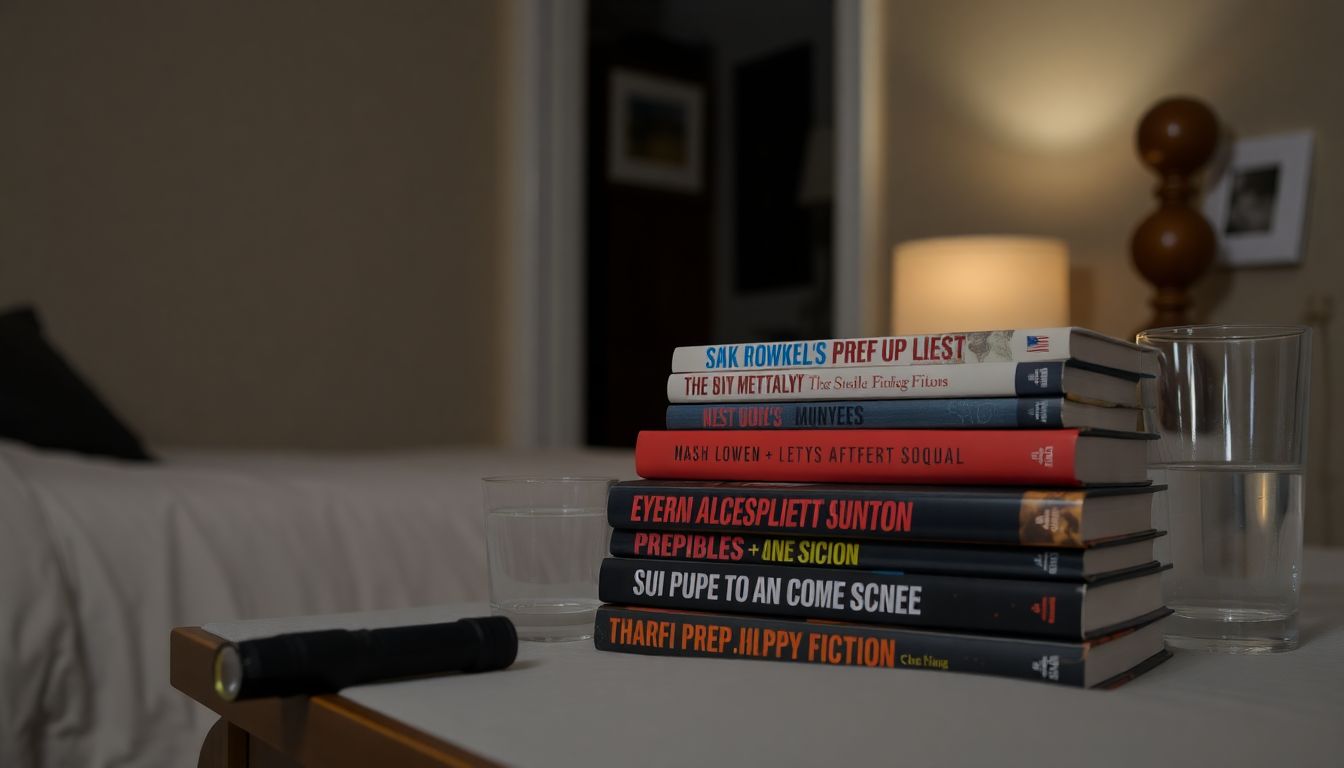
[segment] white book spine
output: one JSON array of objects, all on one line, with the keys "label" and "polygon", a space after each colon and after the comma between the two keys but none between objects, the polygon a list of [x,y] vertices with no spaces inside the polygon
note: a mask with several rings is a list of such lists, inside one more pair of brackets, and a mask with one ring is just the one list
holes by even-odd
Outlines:
[{"label": "white book spine", "polygon": [[750,343],[679,347],[674,350],[671,370],[675,373],[710,371],[737,371],[777,369],[796,370],[862,367],[1064,361],[1070,358],[1071,328],[1044,328],[864,338]]},{"label": "white book spine", "polygon": [[[927,366],[879,366],[842,369],[673,373],[668,379],[667,394],[670,403],[870,399],[989,397],[1016,396],[1019,364],[1010,362],[969,365]],[[1032,392],[1043,395],[1058,388],[1058,383]]]}]

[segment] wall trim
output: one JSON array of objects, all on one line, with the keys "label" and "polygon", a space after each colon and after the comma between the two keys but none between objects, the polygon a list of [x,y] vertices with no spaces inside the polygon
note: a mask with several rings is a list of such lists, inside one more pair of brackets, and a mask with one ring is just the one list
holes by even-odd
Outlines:
[{"label": "wall trim", "polygon": [[505,372],[504,443],[517,449],[582,446],[584,417],[584,331],[583,184],[584,78],[587,2],[552,2],[548,0],[516,0],[510,19],[509,44],[513,77],[508,165],[510,169],[509,266],[505,289],[509,320]]},{"label": "wall trim", "polygon": [[887,293],[885,199],[885,68],[884,40],[886,8],[881,0],[841,0],[835,4],[836,53],[835,84],[837,118],[835,223],[833,269],[833,333],[838,337],[881,335],[886,332]]}]

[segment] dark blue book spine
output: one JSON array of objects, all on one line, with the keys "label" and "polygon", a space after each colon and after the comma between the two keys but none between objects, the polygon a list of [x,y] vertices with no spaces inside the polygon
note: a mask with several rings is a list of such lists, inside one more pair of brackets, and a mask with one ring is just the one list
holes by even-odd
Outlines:
[{"label": "dark blue book spine", "polygon": [[1087,587],[1082,583],[873,571],[621,558],[605,558],[599,574],[599,599],[606,603],[717,612],[757,614],[1064,638],[1083,639],[1083,604]]},{"label": "dark blue book spine", "polygon": [[1062,397],[1009,397],[1005,398],[983,398],[732,403],[668,405],[665,424],[669,430],[798,429],[970,428],[979,429],[1006,428],[1062,428]]},{"label": "dark blue book spine", "polygon": [[1062,380],[1065,363],[1061,362],[1053,363],[1021,363],[1017,366],[1014,378],[1015,393],[1019,396],[1046,395],[1063,395]]},{"label": "dark blue book spine", "polygon": [[617,529],[612,532],[609,549],[612,556],[655,559],[881,570],[921,573],[1054,580],[1082,580],[1084,550],[993,546],[916,544],[803,536],[773,536],[744,533],[708,533],[688,531],[652,531]]},{"label": "dark blue book spine", "polygon": [[1086,494],[1062,492],[1043,495],[1020,491],[958,493],[956,488],[934,491],[899,487],[851,487],[833,484],[795,486],[750,484],[645,484],[617,483],[608,493],[608,523],[615,529],[703,531],[739,531],[766,534],[821,535],[831,537],[893,540],[952,541],[1021,545],[1081,547],[1082,512]]}]

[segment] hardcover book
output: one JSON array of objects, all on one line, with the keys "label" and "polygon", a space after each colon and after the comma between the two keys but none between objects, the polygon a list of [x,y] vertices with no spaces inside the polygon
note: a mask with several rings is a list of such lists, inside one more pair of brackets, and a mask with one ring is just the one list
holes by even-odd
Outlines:
[{"label": "hardcover book", "polygon": [[1009,488],[679,481],[638,481],[617,482],[608,492],[608,522],[613,528],[652,531],[744,532],[765,535],[779,534],[893,541],[942,541],[1080,549],[1107,540],[1140,534],[1151,527],[1151,498],[1162,486],[1105,487],[1076,490],[1044,490]]},{"label": "hardcover book", "polygon": [[776,369],[727,372],[672,373],[667,380],[667,397],[671,403],[902,399],[1057,396],[1098,404],[1137,407],[1140,403],[1138,377],[1105,373],[1062,362],[1028,363],[953,364],[931,368],[926,366],[864,367],[824,370],[782,370]]},{"label": "hardcover book", "polygon": [[905,336],[731,344],[679,347],[673,351],[671,372],[730,371],[769,369],[814,369],[862,366],[890,366],[1074,361],[1083,366],[1147,376],[1156,376],[1156,357],[1152,350],[1089,330],[1075,327],[957,332]]},{"label": "hardcover book", "polygon": [[1107,407],[1073,401],[1063,397],[982,398],[725,403],[717,404],[672,404],[666,410],[666,428],[672,430],[717,429],[845,429],[934,428],[950,429],[1073,428],[1133,433],[1140,432],[1143,425],[1141,409],[1126,407]]},{"label": "hardcover book", "polygon": [[1158,566],[1128,571],[1110,578],[1067,582],[780,566],[622,558],[605,558],[599,576],[599,600],[608,603],[717,612],[757,614],[1059,638],[1078,640],[1101,636],[1150,618],[1163,610]]},{"label": "hardcover book", "polygon": [[612,556],[656,559],[860,569],[1009,578],[1045,579],[1066,581],[1099,578],[1155,564],[1153,541],[1158,535],[1156,531],[1104,542],[1085,549],[989,546],[958,544],[906,543],[805,536],[774,536],[746,533],[718,533],[616,529],[609,540]]},{"label": "hardcover book", "polygon": [[636,471],[643,478],[805,482],[1080,486],[1103,484],[1147,484],[1145,440],[1082,434],[1077,430],[866,430],[729,430],[640,431],[635,450]]},{"label": "hardcover book", "polygon": [[606,605],[598,608],[593,644],[600,650],[651,655],[772,660],[791,662],[988,674],[1071,687],[1116,687],[1170,657],[1164,649],[1162,619],[1171,612],[1158,612],[1144,623],[1082,642],[1069,642],[908,629],[835,622]]}]

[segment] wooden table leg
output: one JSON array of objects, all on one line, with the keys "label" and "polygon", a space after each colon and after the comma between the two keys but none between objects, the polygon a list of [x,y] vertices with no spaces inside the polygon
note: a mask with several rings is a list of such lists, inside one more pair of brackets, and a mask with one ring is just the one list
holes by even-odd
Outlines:
[{"label": "wooden table leg", "polygon": [[198,761],[198,768],[249,768],[249,737],[246,731],[221,717],[206,735]]}]

